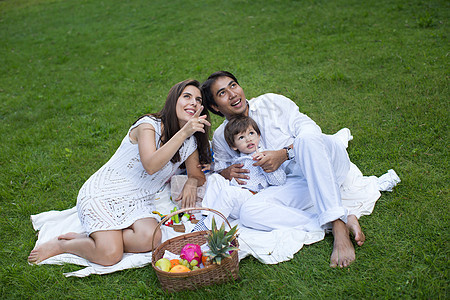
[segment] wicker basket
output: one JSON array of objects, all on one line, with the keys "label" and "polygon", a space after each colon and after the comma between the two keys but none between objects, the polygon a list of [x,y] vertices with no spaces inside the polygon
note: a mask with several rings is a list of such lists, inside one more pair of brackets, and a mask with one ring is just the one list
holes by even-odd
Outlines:
[{"label": "wicker basket", "polygon": [[[239,279],[239,261],[237,251],[233,251],[230,258],[223,259],[221,265],[212,264],[204,268],[188,272],[178,273],[172,273],[163,271],[155,266],[156,261],[162,258],[166,250],[179,255],[183,247],[187,244],[196,244],[201,245],[207,242],[206,236],[211,231],[199,231],[186,234],[167,240],[156,248],[152,253],[152,266],[155,271],[163,289],[169,292],[174,292],[186,289],[193,290],[205,286]],[[155,229],[155,231],[165,222],[177,213],[195,210],[205,210],[210,211],[218,215],[226,221],[227,225],[231,228],[231,226],[225,217],[219,212],[215,210],[207,208],[190,208],[177,211],[166,216],[158,225]],[[236,238],[232,242],[233,246],[238,247],[238,242]]]}]

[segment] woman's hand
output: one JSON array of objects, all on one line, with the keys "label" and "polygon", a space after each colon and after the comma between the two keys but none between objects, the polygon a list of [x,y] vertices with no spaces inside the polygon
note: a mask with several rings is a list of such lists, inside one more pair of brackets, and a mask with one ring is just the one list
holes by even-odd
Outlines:
[{"label": "woman's hand", "polygon": [[[269,151],[264,151],[260,153],[264,155],[257,161],[257,162],[252,165],[257,166],[261,166],[261,167],[264,171],[269,173],[274,171],[278,169],[281,165],[283,162],[287,160],[286,154],[286,150],[284,149],[279,149],[281,150]],[[255,157],[254,160],[256,160]]]},{"label": "woman's hand", "polygon": [[207,115],[200,115],[204,108],[202,105],[199,110],[198,109],[192,117],[181,129],[186,135],[186,139],[187,138],[191,136],[196,132],[200,132],[205,133],[205,132],[204,126],[211,126],[211,124],[206,119]]},{"label": "woman's hand", "polygon": [[243,180],[239,180],[242,179],[249,179],[249,176],[244,173],[249,173],[249,169],[245,169],[241,168],[245,165],[241,164],[234,164],[221,171],[220,174],[225,178],[229,180],[232,180],[232,178],[236,178],[235,179],[239,184],[243,184],[247,183]]},{"label": "woman's hand", "polygon": [[188,179],[185,184],[182,191],[179,196],[176,200],[177,201],[181,200],[182,202],[182,208],[188,208],[195,207],[195,205],[197,198],[197,190],[198,180],[195,178],[188,178]]},{"label": "woman's hand", "polygon": [[204,174],[199,166],[198,150],[196,150],[186,159],[185,164],[188,177],[186,182],[180,195],[177,200],[182,200],[182,208],[196,207],[195,206],[197,199],[197,187],[205,184],[206,178]]}]

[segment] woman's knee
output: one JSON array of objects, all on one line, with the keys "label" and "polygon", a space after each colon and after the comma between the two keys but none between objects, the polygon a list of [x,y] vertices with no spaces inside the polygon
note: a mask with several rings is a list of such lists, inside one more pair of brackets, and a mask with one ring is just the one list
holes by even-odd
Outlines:
[{"label": "woman's knee", "polygon": [[138,227],[140,228],[135,228],[137,236],[136,235],[136,240],[138,240],[140,244],[141,252],[146,252],[151,251],[159,245],[161,244],[162,234],[160,227],[156,228],[157,224],[156,219],[155,222],[151,222],[148,226],[143,227],[143,226]]},{"label": "woman's knee", "polygon": [[122,230],[116,231],[101,231],[92,233],[91,236],[95,243],[95,257],[94,262],[102,265],[107,266],[113,265],[117,263],[122,259],[124,251],[123,239]]},{"label": "woman's knee", "polygon": [[121,261],[123,256],[123,246],[116,245],[112,244],[109,245],[109,246],[102,249],[101,252],[101,264],[106,266],[110,266],[115,264]]},{"label": "woman's knee", "polygon": [[145,236],[143,239],[142,247],[142,251],[145,252],[151,251],[155,248],[161,244],[162,234],[160,229],[159,228],[154,232],[145,234]]},{"label": "woman's knee", "polygon": [[152,235],[151,237],[152,241],[149,248],[150,250],[151,251],[161,244],[162,237],[162,233],[160,228],[158,228]]}]

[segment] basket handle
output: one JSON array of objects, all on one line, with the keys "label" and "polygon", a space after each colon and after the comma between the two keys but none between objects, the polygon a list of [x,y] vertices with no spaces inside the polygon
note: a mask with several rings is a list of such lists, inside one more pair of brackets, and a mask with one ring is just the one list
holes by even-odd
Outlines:
[{"label": "basket handle", "polygon": [[161,220],[155,228],[152,238],[152,252],[154,249],[154,239],[156,231],[159,228],[167,221],[172,217],[177,214],[182,213],[189,211],[200,210],[204,210],[212,212],[220,216],[227,224],[230,229],[232,228],[226,217],[220,212],[216,210],[210,208],[204,207],[194,207],[190,208],[186,208],[179,210],[178,210],[167,215]]}]

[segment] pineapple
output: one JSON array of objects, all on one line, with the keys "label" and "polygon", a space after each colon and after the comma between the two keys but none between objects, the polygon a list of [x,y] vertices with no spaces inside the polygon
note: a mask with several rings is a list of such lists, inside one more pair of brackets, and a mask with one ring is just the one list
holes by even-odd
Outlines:
[{"label": "pineapple", "polygon": [[231,251],[239,250],[238,248],[233,246],[231,243],[235,236],[237,229],[237,225],[232,228],[225,234],[225,223],[219,228],[221,229],[217,229],[216,222],[213,216],[212,223],[212,227],[211,231],[207,236],[207,240],[210,250],[206,251],[204,255],[208,256],[208,261],[217,264],[221,264],[223,258],[232,257],[229,253]]}]

